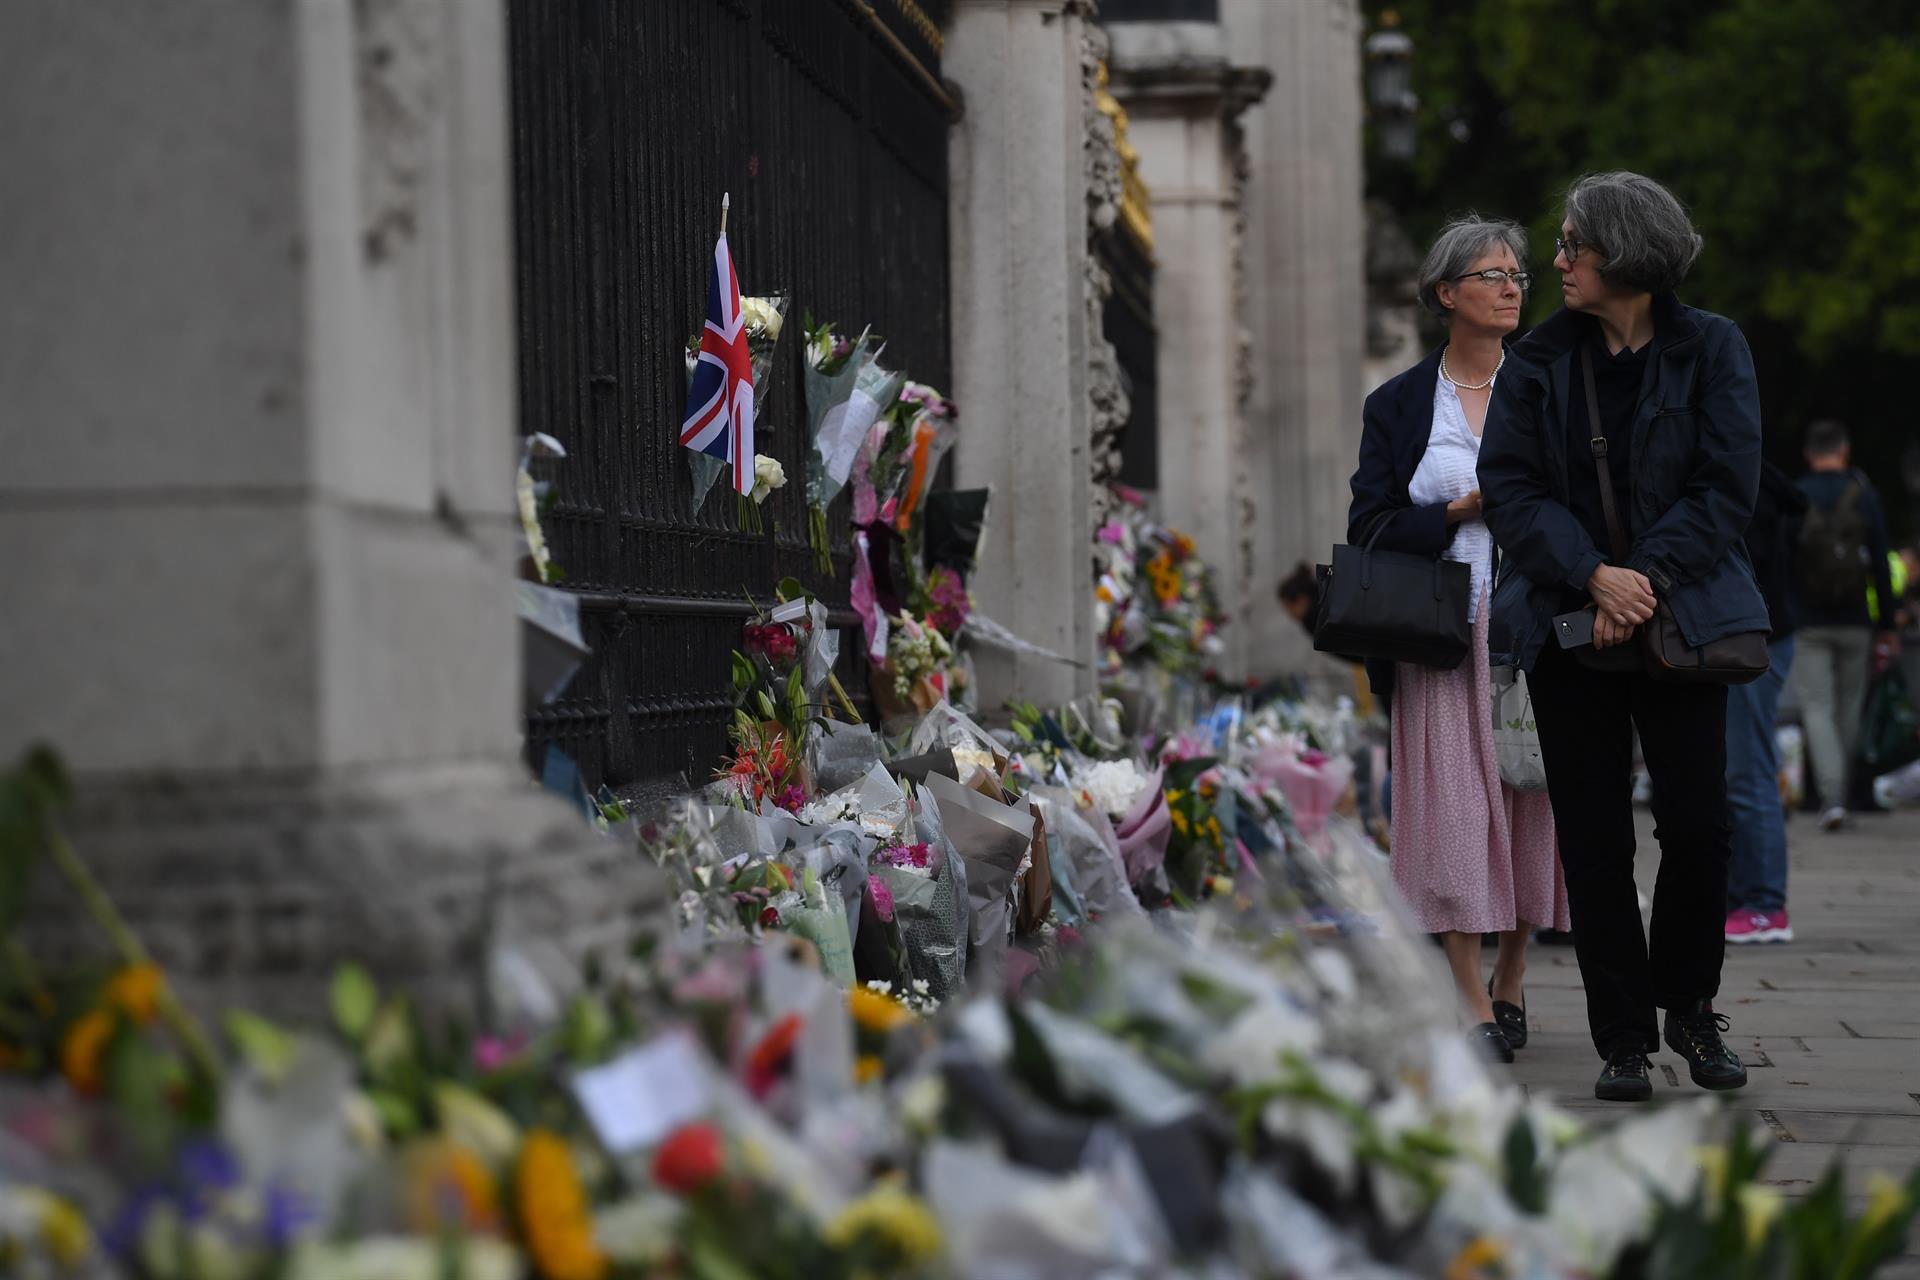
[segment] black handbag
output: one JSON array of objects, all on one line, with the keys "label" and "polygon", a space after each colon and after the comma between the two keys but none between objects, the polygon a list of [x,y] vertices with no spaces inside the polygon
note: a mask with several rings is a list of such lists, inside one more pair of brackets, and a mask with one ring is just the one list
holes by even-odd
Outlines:
[{"label": "black handbag", "polygon": [[1472,574],[1467,565],[1449,559],[1376,549],[1375,543],[1400,509],[1382,513],[1369,528],[1365,546],[1338,545],[1332,549],[1332,564],[1317,566],[1317,609],[1313,637],[1316,650],[1346,657],[1388,660],[1450,670],[1458,667],[1469,651],[1473,631],[1467,616]]},{"label": "black handbag", "polygon": [[[1735,685],[1755,681],[1770,669],[1767,631],[1737,633],[1695,648],[1687,642],[1667,601],[1657,601],[1653,617],[1639,629],[1639,645],[1622,645],[1603,650],[1585,648],[1572,651],[1583,664],[1601,670],[1640,669],[1653,679],[1676,683]],[[1582,345],[1581,358],[1589,416],[1590,448],[1598,474],[1601,502],[1616,563],[1625,564],[1629,550],[1611,482],[1608,443],[1601,430],[1590,346]]]}]

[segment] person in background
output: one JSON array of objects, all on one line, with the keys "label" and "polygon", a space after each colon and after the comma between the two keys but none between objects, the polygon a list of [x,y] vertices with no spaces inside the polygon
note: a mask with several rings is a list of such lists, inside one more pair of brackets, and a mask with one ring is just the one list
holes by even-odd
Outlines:
[{"label": "person in background", "polygon": [[[1447,343],[1367,397],[1347,540],[1362,545],[1379,529],[1379,548],[1463,562],[1471,569],[1470,617],[1474,634],[1468,658],[1455,670],[1434,670],[1412,664],[1368,663],[1376,694],[1391,697],[1392,876],[1418,928],[1439,935],[1477,1045],[1496,1060],[1508,1062],[1528,1038],[1524,993],[1525,951],[1533,924],[1565,930],[1569,924],[1566,890],[1557,861],[1552,811],[1545,795],[1513,792],[1501,782],[1492,731],[1488,634],[1494,543],[1482,518],[1475,470],[1487,407],[1506,355],[1503,339],[1517,327],[1528,282],[1526,234],[1514,223],[1466,217],[1444,227],[1420,270],[1417,296],[1448,327]],[[1481,944],[1484,933],[1501,935],[1491,981],[1483,986]]]},{"label": "person in background", "polygon": [[1795,559],[1796,602],[1800,613],[1794,686],[1802,713],[1813,772],[1823,807],[1820,823],[1829,832],[1846,825],[1850,766],[1856,749],[1870,666],[1877,658],[1882,665],[1897,656],[1899,641],[1890,616],[1883,629],[1872,618],[1868,601],[1869,588],[1882,600],[1894,599],[1888,565],[1889,542],[1882,504],[1870,481],[1851,465],[1849,434],[1842,423],[1828,419],[1809,424],[1804,452],[1809,472],[1797,482],[1809,505],[1802,521]]},{"label": "person in background", "polygon": [[[1555,617],[1590,607],[1594,652],[1632,643],[1662,601],[1689,621],[1697,645],[1768,628],[1768,615],[1742,545],[1759,486],[1762,425],[1750,347],[1733,320],[1683,305],[1674,294],[1702,247],[1684,206],[1660,184],[1638,173],[1587,175],[1569,188],[1556,260],[1564,306],[1515,345],[1488,412],[1478,469],[1487,521],[1505,560],[1491,612],[1494,653],[1527,671],[1568,890],[1593,1045],[1606,1062],[1593,1090],[1602,1101],[1642,1101],[1652,1096],[1649,1057],[1663,1036],[1699,1087],[1731,1090],[1748,1082],[1745,1067],[1723,1038],[1731,1024],[1714,1008],[1726,950],[1722,933],[1730,844],[1726,765],[1726,687],[1656,681],[1637,659],[1615,671],[1590,664],[1556,644]],[[1661,855],[1649,936],[1637,898],[1631,764],[1635,727],[1649,768]],[[1619,508],[1626,547],[1615,551],[1605,510]],[[1609,457],[1613,493],[1604,491],[1596,455]]]},{"label": "person in background", "polygon": [[1759,493],[1744,541],[1770,620],[1769,671],[1757,681],[1729,688],[1727,718],[1727,786],[1732,829],[1727,893],[1726,942],[1737,945],[1792,941],[1793,934],[1786,906],[1787,856],[1786,817],[1780,794],[1777,728],[1779,701],[1794,662],[1797,616],[1790,588],[1799,519],[1809,506],[1806,498],[1782,470],[1763,460]]}]

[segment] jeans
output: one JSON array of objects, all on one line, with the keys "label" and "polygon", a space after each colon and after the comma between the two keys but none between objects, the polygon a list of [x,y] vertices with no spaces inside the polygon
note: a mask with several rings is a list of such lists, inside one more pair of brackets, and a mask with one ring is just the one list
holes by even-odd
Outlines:
[{"label": "jeans", "polygon": [[[1724,954],[1724,919],[1730,839],[1727,800],[1727,687],[1656,682],[1641,673],[1617,674],[1589,671],[1551,643],[1543,650],[1530,680],[1594,1045],[1602,1056],[1623,1043],[1650,1052],[1659,1046],[1655,1008],[1680,1009],[1717,994]],[[1653,805],[1661,851],[1649,937],[1643,929],[1633,868],[1636,840],[1632,803],[1632,743],[1636,726],[1653,787]]]},{"label": "jeans", "polygon": [[1827,808],[1847,807],[1849,773],[1859,736],[1872,650],[1872,634],[1859,626],[1804,627],[1796,634],[1797,650],[1794,678],[1811,764],[1822,804]]},{"label": "jeans", "polygon": [[1732,831],[1726,909],[1774,912],[1785,909],[1787,870],[1786,822],[1779,787],[1779,759],[1776,732],[1779,700],[1795,659],[1795,638],[1791,634],[1769,644],[1770,670],[1757,681],[1729,688],[1727,715],[1728,798]]}]

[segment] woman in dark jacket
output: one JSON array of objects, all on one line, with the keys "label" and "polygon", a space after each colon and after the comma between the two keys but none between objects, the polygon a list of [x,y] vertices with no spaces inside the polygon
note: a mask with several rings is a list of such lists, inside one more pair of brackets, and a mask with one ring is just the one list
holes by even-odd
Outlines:
[{"label": "woman in dark jacket", "polygon": [[[1728,692],[1721,686],[1654,683],[1637,664],[1624,672],[1593,669],[1553,639],[1555,616],[1591,607],[1595,648],[1627,645],[1663,601],[1692,645],[1769,627],[1742,542],[1759,484],[1761,432],[1754,372],[1747,342],[1731,320],[1682,305],[1672,294],[1699,253],[1700,242],[1682,205],[1657,182],[1632,173],[1583,177],[1569,190],[1557,259],[1565,306],[1515,346],[1490,408],[1478,467],[1487,521],[1507,559],[1493,607],[1493,649],[1529,671],[1594,1043],[1606,1062],[1595,1091],[1604,1100],[1641,1100],[1651,1094],[1647,1056],[1659,1046],[1655,1008],[1666,1009],[1665,1042],[1688,1060],[1694,1083],[1719,1090],[1745,1084],[1745,1069],[1721,1038],[1726,1024],[1711,1005],[1720,980],[1729,848],[1725,732]],[[1633,872],[1632,743],[1636,727],[1651,778],[1661,857],[1649,940],[1643,932]],[[1605,455],[1627,548],[1615,556],[1604,512],[1598,458]],[[1599,422],[1590,421],[1586,376],[1591,367]]]},{"label": "woman in dark jacket", "polygon": [[[1448,326],[1448,342],[1419,364],[1385,384],[1366,400],[1348,543],[1363,544],[1379,526],[1379,547],[1462,562],[1470,566],[1475,644],[1457,670],[1369,664],[1377,692],[1392,690],[1392,874],[1417,926],[1440,936],[1462,1001],[1481,1047],[1503,1062],[1527,1042],[1523,986],[1526,945],[1533,925],[1565,929],[1569,904],[1557,862],[1552,813],[1545,796],[1512,792],[1501,783],[1493,735],[1487,634],[1494,543],[1482,519],[1475,470],[1488,403],[1506,355],[1502,340],[1516,328],[1526,285],[1524,232],[1514,224],[1467,218],[1445,227],[1420,270],[1419,296]],[[1490,984],[1482,975],[1481,937],[1490,931],[1502,936]]]}]

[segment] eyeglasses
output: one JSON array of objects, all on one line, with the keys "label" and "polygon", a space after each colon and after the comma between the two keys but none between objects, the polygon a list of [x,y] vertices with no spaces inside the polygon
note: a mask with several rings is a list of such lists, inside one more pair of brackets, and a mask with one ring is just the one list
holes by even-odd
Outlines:
[{"label": "eyeglasses", "polygon": [[1481,280],[1498,289],[1503,288],[1510,280],[1523,292],[1529,288],[1533,275],[1527,271],[1510,272],[1500,269],[1489,269],[1483,271],[1467,273],[1453,278],[1456,283],[1471,279]]},{"label": "eyeglasses", "polygon": [[1562,238],[1556,238],[1555,242],[1558,253],[1565,256],[1569,266],[1575,265],[1582,251],[1588,249],[1594,249],[1598,252],[1597,247],[1574,236],[1570,236]]}]

